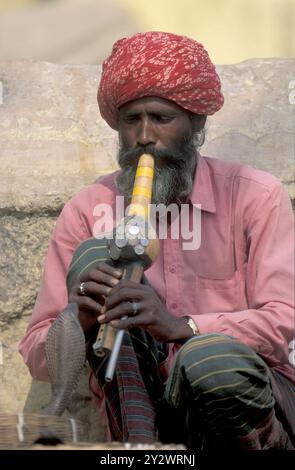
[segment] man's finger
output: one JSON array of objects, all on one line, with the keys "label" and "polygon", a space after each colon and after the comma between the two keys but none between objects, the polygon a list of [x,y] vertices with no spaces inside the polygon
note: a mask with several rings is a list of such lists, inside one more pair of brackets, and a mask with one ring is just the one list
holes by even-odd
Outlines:
[{"label": "man's finger", "polygon": [[81,284],[77,285],[77,291],[78,295],[87,296],[87,295],[91,297],[96,296],[96,297],[101,296],[108,296],[112,289],[112,288],[107,286],[103,284],[99,284],[93,281],[84,281],[83,284],[83,288],[81,292]]},{"label": "man's finger", "polygon": [[122,270],[121,270],[118,268],[116,268],[104,262],[102,262],[98,264],[97,269],[98,269],[119,279],[122,277]]},{"label": "man's finger", "polygon": [[110,323],[114,328],[128,330],[136,327],[140,327],[141,325],[141,321],[139,317],[128,317],[127,319],[119,320],[112,320]]},{"label": "man's finger", "polygon": [[144,299],[146,295],[145,291],[131,287],[128,288],[124,287],[125,288],[115,290],[115,288],[110,292],[109,296],[106,300],[106,301],[105,305],[107,310],[109,310],[120,304],[124,302],[136,301],[140,301]]},{"label": "man's finger", "polygon": [[81,296],[77,298],[76,302],[79,308],[79,310],[82,309],[86,309],[96,314],[96,316],[100,314],[102,306],[99,303],[87,296]]},{"label": "man's finger", "polygon": [[[128,317],[130,316],[134,316],[133,302],[131,301],[127,301],[121,303],[112,309],[105,312],[104,309],[101,313],[103,314],[98,317],[98,322],[99,320],[102,324],[103,323],[109,322],[116,319],[120,319],[123,316],[127,315]],[[138,313],[140,312],[135,312]]]},{"label": "man's finger", "polygon": [[118,283],[120,279],[122,274],[121,272],[106,264],[100,264],[99,267],[94,268],[89,271],[85,273],[80,277],[80,281],[83,282],[89,281],[93,281],[99,284],[104,284],[108,286],[113,287]]},{"label": "man's finger", "polygon": [[119,282],[112,288],[111,295],[114,296],[118,294],[116,293],[123,291],[127,291],[127,289],[131,289],[135,290],[138,294],[138,295],[142,297],[150,295],[154,292],[150,287],[139,283],[124,279]]}]

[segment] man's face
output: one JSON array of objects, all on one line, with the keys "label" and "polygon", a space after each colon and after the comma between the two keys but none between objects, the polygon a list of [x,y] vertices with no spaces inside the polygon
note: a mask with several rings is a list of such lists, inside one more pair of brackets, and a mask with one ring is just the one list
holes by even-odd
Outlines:
[{"label": "man's face", "polygon": [[204,118],[192,119],[189,113],[172,102],[161,98],[151,97],[145,97],[128,103],[120,108],[118,125],[120,146],[118,157],[118,161],[122,171],[117,179],[118,188],[123,195],[130,197],[132,191],[135,173],[139,157],[146,152],[155,157],[155,173],[152,202],[156,204],[162,203],[167,205],[174,202],[179,204],[183,202],[191,191],[197,158],[197,153],[194,141],[194,133],[204,126]]}]

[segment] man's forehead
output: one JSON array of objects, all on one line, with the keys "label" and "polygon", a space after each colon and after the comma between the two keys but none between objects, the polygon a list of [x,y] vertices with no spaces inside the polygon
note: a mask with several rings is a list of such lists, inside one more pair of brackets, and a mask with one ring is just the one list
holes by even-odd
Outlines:
[{"label": "man's forehead", "polygon": [[174,111],[186,113],[187,111],[172,101],[160,97],[154,96],[146,96],[128,102],[123,105],[119,108],[119,114],[135,110],[144,108],[151,109],[156,109],[164,111]]}]

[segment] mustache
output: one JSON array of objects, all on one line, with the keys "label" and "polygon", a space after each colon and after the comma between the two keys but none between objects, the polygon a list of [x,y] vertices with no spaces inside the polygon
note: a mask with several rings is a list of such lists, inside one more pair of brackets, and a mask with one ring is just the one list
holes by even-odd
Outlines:
[{"label": "mustache", "polygon": [[[128,149],[122,144],[118,156],[118,162],[121,168],[127,168],[136,167],[138,163],[139,158],[144,154],[149,154],[153,156],[155,160],[155,168],[163,168],[172,167],[176,169],[180,169],[187,165],[187,159],[183,152],[183,148],[163,149],[159,149],[152,145],[148,145],[144,147],[136,147],[132,149]],[[186,142],[184,146],[187,150],[188,143]],[[192,149],[194,152],[195,148],[192,143]]]}]

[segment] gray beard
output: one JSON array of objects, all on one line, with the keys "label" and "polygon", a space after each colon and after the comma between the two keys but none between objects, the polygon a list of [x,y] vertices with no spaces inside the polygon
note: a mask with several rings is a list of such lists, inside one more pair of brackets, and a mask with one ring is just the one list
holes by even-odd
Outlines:
[{"label": "gray beard", "polygon": [[179,205],[185,202],[193,187],[194,176],[196,168],[198,152],[192,136],[186,137],[178,145],[171,149],[159,150],[153,146],[139,147],[133,149],[129,149],[121,142],[118,154],[118,162],[121,169],[116,181],[119,192],[130,201],[133,188],[135,175],[139,158],[142,154],[147,153],[155,157],[155,171],[153,183],[152,199],[151,203],[157,205],[162,203],[167,206],[170,204],[175,203]]}]

